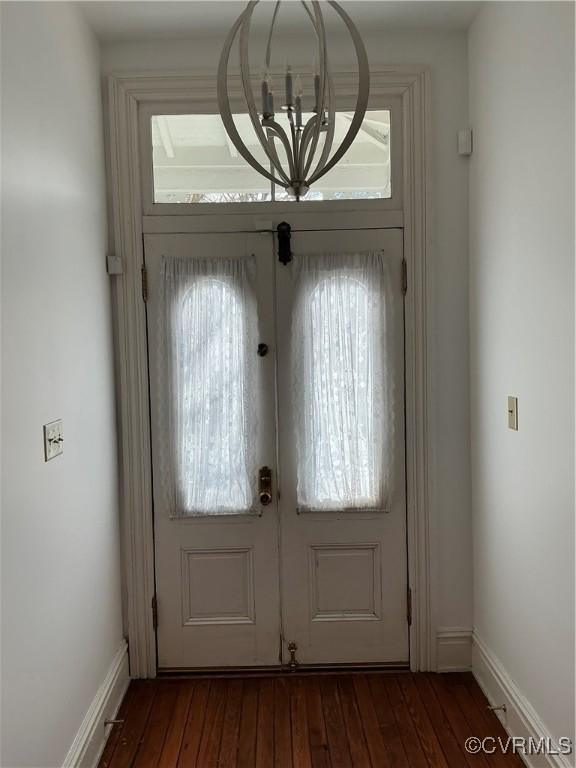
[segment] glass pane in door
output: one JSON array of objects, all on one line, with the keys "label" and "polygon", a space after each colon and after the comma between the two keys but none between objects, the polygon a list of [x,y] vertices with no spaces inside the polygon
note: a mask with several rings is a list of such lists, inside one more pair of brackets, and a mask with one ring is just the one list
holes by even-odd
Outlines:
[{"label": "glass pane in door", "polygon": [[385,365],[386,343],[386,264],[383,252],[312,256],[299,256],[293,326],[294,408],[296,416],[297,472],[297,495],[300,508],[313,510],[381,509],[385,502],[390,462],[390,390],[387,386]]},{"label": "glass pane in door", "polygon": [[161,397],[166,418],[163,439],[167,448],[163,478],[172,490],[173,515],[215,515],[247,512],[253,508],[256,468],[255,446],[256,410],[256,384],[249,360],[253,361],[257,335],[257,311],[252,282],[254,268],[253,259],[199,258],[163,257],[161,271],[163,298],[161,316],[165,323],[162,342],[167,357],[161,371]]}]

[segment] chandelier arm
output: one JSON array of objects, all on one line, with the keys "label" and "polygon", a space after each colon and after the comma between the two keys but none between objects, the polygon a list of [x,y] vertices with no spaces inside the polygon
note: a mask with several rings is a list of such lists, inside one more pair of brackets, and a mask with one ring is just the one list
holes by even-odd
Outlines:
[{"label": "chandelier arm", "polygon": [[293,180],[298,184],[302,182],[303,180],[300,170],[299,159],[299,132],[296,127],[294,121],[294,114],[291,108],[289,109],[287,114],[290,127],[291,145],[291,153],[293,160],[291,175]]},{"label": "chandelier arm", "polygon": [[277,134],[267,128],[266,132],[267,136],[267,144],[270,152],[274,157],[275,162],[272,161],[275,169],[281,168],[281,174],[282,179],[277,179],[275,183],[286,188],[290,185],[290,179],[281,165],[281,162],[276,147],[274,139],[277,138]]},{"label": "chandelier arm", "polygon": [[240,25],[240,37],[239,41],[240,57],[240,69],[244,95],[248,109],[248,113],[250,117],[254,130],[258,138],[262,148],[272,163],[276,171],[281,174],[282,170],[281,165],[276,165],[274,158],[268,151],[268,147],[267,138],[259,119],[252,89],[248,51],[248,47],[251,19],[254,9],[260,0],[251,0],[246,9],[243,15],[244,17]]},{"label": "chandelier arm", "polygon": [[217,94],[220,114],[226,131],[236,149],[246,162],[259,173],[273,182],[277,182],[275,176],[271,173],[254,158],[241,139],[233,119],[227,88],[227,75],[228,65],[231,48],[239,28],[243,21],[246,11],[244,11],[232,26],[224,45],[219,63],[217,79]]},{"label": "chandelier arm", "polygon": [[302,132],[302,138],[300,142],[300,154],[304,156],[312,138],[312,134],[316,124],[320,119],[319,115],[312,115],[304,127],[304,129]]},{"label": "chandelier arm", "polygon": [[319,105],[317,105],[320,115],[323,117],[327,94],[328,76],[328,61],[326,33],[323,16],[320,4],[317,0],[312,0],[312,3],[316,20],[316,27],[319,41],[320,63],[320,90],[321,96]]},{"label": "chandelier arm", "polygon": [[[323,17],[319,6],[317,4],[318,14],[319,18],[316,18],[316,7],[313,14],[310,10],[306,1],[301,0],[301,3],[305,9],[314,29],[319,47],[319,57],[320,61],[325,62],[325,78],[328,80],[329,88],[331,87],[331,80],[327,63],[327,57],[325,33],[325,28],[323,24]],[[322,130],[322,122],[324,111],[324,107],[325,91],[324,91],[321,105],[316,105],[320,116],[319,120],[314,122],[313,126],[317,129],[313,146],[306,159],[305,151],[310,141],[310,135],[305,142],[303,137],[299,159],[303,168],[302,177],[306,178],[313,161]],[[331,142],[329,149],[331,149]]]},{"label": "chandelier arm", "polygon": [[320,104],[318,108],[319,120],[314,138],[306,162],[304,173],[307,177],[316,156],[316,151],[324,123],[324,111],[328,100],[328,121],[327,132],[321,154],[314,171],[315,174],[320,167],[326,163],[327,158],[331,151],[334,137],[334,90],[328,62],[328,53],[326,49],[326,29],[324,25],[324,19],[319,4],[315,3],[314,7],[317,27],[319,31],[318,38],[321,51],[321,83],[322,83]]},{"label": "chandelier arm", "polygon": [[[313,125],[313,130],[308,158],[304,164],[303,178],[307,175],[315,155],[322,130],[322,122],[324,115],[324,108],[326,97],[326,32],[321,11],[320,6],[317,0],[313,0],[312,5],[315,17],[312,21],[318,42],[318,54],[320,61],[320,103],[316,104],[316,108],[318,119]],[[311,19],[312,17],[308,8],[306,9]]]},{"label": "chandelier arm", "polygon": [[[292,148],[288,138],[283,128],[275,121],[271,119],[267,119],[264,124],[267,129],[274,136],[280,140],[285,150],[290,171],[290,179],[287,175],[280,163],[281,173],[288,183],[287,186],[290,186],[291,178],[294,178],[294,174],[295,168],[292,153]],[[274,154],[279,163],[280,162],[275,147],[274,148]]]},{"label": "chandelier arm", "polygon": [[318,35],[318,32],[316,28],[316,22],[314,17],[312,13],[309,9],[305,0],[301,0],[301,3],[309,17],[313,25],[317,35]]},{"label": "chandelier arm", "polygon": [[281,0],[277,0],[276,3],[272,18],[266,46],[265,61],[266,67],[268,70],[270,66],[271,50],[271,44],[273,32]]},{"label": "chandelier arm", "polygon": [[295,160],[295,164],[298,170],[298,177],[304,180],[304,154],[303,154],[305,147],[304,143],[306,139],[305,134],[306,125],[304,129],[299,132],[297,138],[297,143]]},{"label": "chandelier arm", "polygon": [[[328,71],[328,105],[327,109],[328,117],[326,129],[326,135],[322,152],[313,172],[312,175],[325,165],[327,161],[333,145],[335,126],[335,101],[333,83],[331,76]],[[310,152],[307,159],[306,172],[307,176],[310,172],[310,168],[314,162],[315,153]]]},{"label": "chandelier arm", "polygon": [[[324,48],[322,48],[322,36],[315,16],[316,12],[316,7],[314,13],[314,15],[310,10],[306,1],[304,0],[300,0],[301,3],[305,10],[314,29],[318,45],[319,61],[322,62],[326,60],[326,51],[325,40],[324,43]],[[313,6],[317,5],[319,10],[318,3],[313,2]],[[320,105],[316,105],[319,112],[320,112]],[[320,16],[321,18],[321,11]]]},{"label": "chandelier arm", "polygon": [[[321,168],[325,165],[332,149],[334,134],[334,125],[335,103],[333,83],[330,72],[326,42],[326,34],[323,16],[319,6],[317,16],[317,25],[321,32],[323,47],[324,79],[324,88],[322,97],[321,124],[322,127],[326,126],[326,134],[321,155],[312,174],[313,176]],[[308,175],[315,158],[317,146],[314,146],[313,150],[309,152],[306,167],[306,175]],[[327,124],[324,123],[324,114],[327,110]]]},{"label": "chandelier arm", "polygon": [[[320,171],[327,163],[333,145],[335,129],[335,98],[332,78],[328,72],[328,91],[329,95],[328,104],[328,121],[326,137],[321,155],[313,172],[312,176]],[[309,164],[306,170],[307,174],[314,157],[312,155],[309,159]]]},{"label": "chandelier arm", "polygon": [[360,36],[347,13],[343,10],[335,0],[328,0],[329,5],[339,14],[349,30],[355,49],[358,62],[359,82],[357,101],[354,116],[344,140],[332,157],[321,169],[314,172],[309,181],[309,185],[327,173],[341,158],[352,143],[361,126],[368,105],[370,86],[369,66],[366,51]]},{"label": "chandelier arm", "polygon": [[297,171],[297,176],[301,181],[304,185],[305,180],[304,173],[304,166],[302,152],[301,148],[302,146],[302,130],[298,130],[296,135],[295,158],[295,163]]},{"label": "chandelier arm", "polygon": [[317,114],[317,121],[316,121],[306,143],[310,147],[307,158],[304,164],[304,176],[308,173],[310,167],[316,151],[322,129],[322,119],[321,114]]},{"label": "chandelier arm", "polygon": [[306,148],[310,145],[307,158],[304,163],[304,176],[306,176],[312,163],[317,147],[322,129],[322,118],[321,113],[317,115],[317,119],[314,124],[306,142]]}]

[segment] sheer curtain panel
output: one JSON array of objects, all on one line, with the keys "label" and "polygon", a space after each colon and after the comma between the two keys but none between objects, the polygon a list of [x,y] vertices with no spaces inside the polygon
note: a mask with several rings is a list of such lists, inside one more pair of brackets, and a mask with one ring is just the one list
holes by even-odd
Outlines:
[{"label": "sheer curtain panel", "polygon": [[381,252],[297,256],[295,260],[295,296],[292,331],[293,401],[297,455],[297,492],[299,509],[310,511],[385,510],[390,502],[393,452],[393,395],[390,372],[392,335],[390,304],[390,276],[385,254]]},{"label": "sheer curtain panel", "polygon": [[255,497],[256,469],[256,424],[257,382],[255,371],[255,353],[257,346],[257,306],[253,287],[255,266],[252,258],[191,258],[163,257],[161,267],[161,299],[159,348],[163,350],[159,374],[162,421],[160,432],[163,488],[171,515],[219,515],[251,512]]}]

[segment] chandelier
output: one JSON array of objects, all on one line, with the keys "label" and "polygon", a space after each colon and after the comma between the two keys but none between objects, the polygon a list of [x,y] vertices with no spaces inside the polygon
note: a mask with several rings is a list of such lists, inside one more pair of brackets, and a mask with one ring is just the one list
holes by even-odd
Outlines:
[{"label": "chandelier", "polygon": [[[275,93],[270,71],[272,37],[281,0],[275,3],[266,46],[264,72],[260,86],[261,108],[259,112],[254,95],[249,60],[250,27],[254,11],[260,0],[251,0],[230,30],[222,51],[218,69],[217,88],[219,109],[226,132],[238,152],[257,172],[286,190],[290,196],[298,200],[308,192],[310,186],[336,165],[350,147],[361,126],[368,104],[370,80],[367,55],[359,33],[348,15],[335,0],[327,0],[327,4],[340,16],[350,35],[356,55],[359,80],[355,111],[343,140],[332,155],[335,129],[335,93],[329,66],[325,26],[320,2],[300,0],[315,33],[317,48],[313,78],[314,104],[311,117],[304,122],[302,76],[293,74],[291,66],[287,64],[284,77],[284,97],[281,106],[288,119],[288,130],[284,129],[275,116]],[[267,169],[254,156],[241,139],[233,118],[228,90],[228,69],[231,50],[238,35],[240,72],[243,94],[254,131],[270,165]]]}]

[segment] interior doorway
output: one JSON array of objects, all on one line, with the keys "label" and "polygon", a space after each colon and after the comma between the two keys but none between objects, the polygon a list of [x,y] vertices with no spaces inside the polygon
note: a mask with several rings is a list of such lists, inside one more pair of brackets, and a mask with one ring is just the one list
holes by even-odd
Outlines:
[{"label": "interior doorway", "polygon": [[[258,234],[271,242],[270,234],[283,219],[291,223],[295,238],[299,231],[401,229],[406,268],[404,306],[405,368],[407,555],[410,590],[408,595],[410,666],[413,671],[434,668],[435,639],[429,522],[429,396],[427,376],[426,264],[428,248],[428,175],[429,85],[426,67],[393,66],[371,71],[370,109],[390,111],[391,140],[389,198],[316,200],[288,204],[275,201],[206,203],[156,201],[151,117],[159,115],[214,114],[214,85],[211,76],[151,74],[114,75],[109,78],[111,183],[114,211],[114,253],[109,259],[109,272],[119,276],[113,280],[116,325],[121,459],[123,558],[125,585],[124,615],[130,647],[130,673],[136,677],[155,677],[158,667],[155,614],[161,622],[162,606],[154,611],[156,592],[153,493],[151,456],[150,391],[146,307],[146,291],[144,242],[147,235],[234,233]],[[347,75],[336,75],[335,83],[346,93]],[[343,97],[341,109],[350,109],[349,97]]]}]

